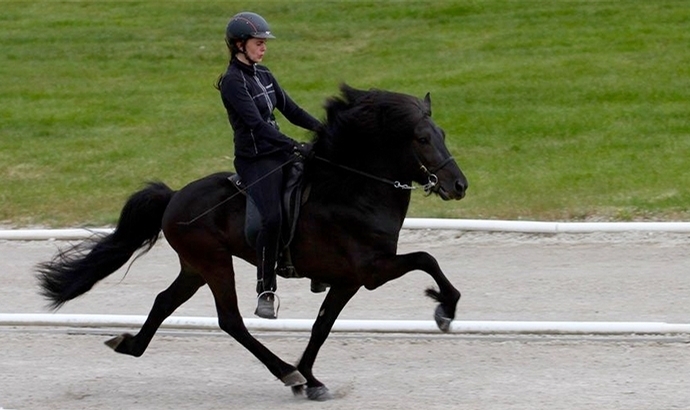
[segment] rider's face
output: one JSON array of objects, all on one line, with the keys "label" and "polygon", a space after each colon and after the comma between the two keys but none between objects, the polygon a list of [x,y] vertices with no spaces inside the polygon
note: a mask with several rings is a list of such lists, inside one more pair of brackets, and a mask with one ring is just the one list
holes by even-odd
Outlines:
[{"label": "rider's face", "polygon": [[245,52],[250,59],[255,62],[258,63],[262,62],[264,55],[266,51],[266,39],[250,38],[246,43],[245,48]]}]

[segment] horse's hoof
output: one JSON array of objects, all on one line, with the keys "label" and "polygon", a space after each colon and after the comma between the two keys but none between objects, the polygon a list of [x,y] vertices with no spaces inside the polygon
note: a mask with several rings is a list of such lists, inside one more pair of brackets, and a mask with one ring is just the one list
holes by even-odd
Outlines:
[{"label": "horse's hoof", "polygon": [[317,387],[307,387],[306,391],[308,399],[316,401],[324,401],[333,399],[333,395],[330,393],[329,389],[325,386],[319,386]]},{"label": "horse's hoof", "polygon": [[132,336],[131,335],[127,333],[125,333],[104,342],[105,345],[116,351],[117,351],[118,346],[127,338]]},{"label": "horse's hoof", "polygon": [[448,332],[450,330],[450,326],[452,321],[452,319],[445,316],[445,314],[441,305],[438,305],[435,311],[434,318],[439,329],[444,332]]},{"label": "horse's hoof", "polygon": [[[299,386],[303,385],[307,383],[307,381],[299,371],[295,370],[294,371],[285,376],[281,380],[285,386],[290,387]],[[294,388],[293,391],[294,393]]]}]

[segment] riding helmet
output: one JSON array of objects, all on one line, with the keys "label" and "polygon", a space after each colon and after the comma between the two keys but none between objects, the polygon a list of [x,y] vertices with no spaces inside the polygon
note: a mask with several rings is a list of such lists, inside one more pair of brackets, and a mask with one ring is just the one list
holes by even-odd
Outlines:
[{"label": "riding helmet", "polygon": [[275,38],[271,33],[270,28],[265,19],[256,13],[248,12],[241,12],[232,17],[229,22],[226,29],[226,40],[229,44],[234,40],[246,40],[250,38],[257,38],[264,39]]}]

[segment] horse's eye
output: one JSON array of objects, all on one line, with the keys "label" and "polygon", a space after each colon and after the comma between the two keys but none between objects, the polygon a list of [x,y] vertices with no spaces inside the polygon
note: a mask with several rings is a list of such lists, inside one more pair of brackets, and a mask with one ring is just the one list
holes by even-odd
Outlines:
[{"label": "horse's eye", "polygon": [[429,142],[429,138],[425,137],[421,137],[416,140],[421,144],[428,144]]}]

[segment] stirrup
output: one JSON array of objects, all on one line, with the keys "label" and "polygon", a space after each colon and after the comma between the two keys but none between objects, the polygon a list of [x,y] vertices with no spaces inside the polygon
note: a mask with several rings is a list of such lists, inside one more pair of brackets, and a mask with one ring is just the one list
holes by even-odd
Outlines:
[{"label": "stirrup", "polygon": [[[280,299],[277,294],[273,291],[264,291],[257,296],[257,307],[254,313],[256,316],[267,319],[277,319],[280,306]],[[277,306],[274,307],[274,300],[277,301]],[[270,299],[272,295],[273,299]]]}]

